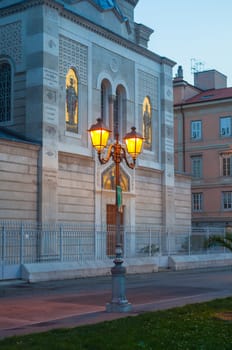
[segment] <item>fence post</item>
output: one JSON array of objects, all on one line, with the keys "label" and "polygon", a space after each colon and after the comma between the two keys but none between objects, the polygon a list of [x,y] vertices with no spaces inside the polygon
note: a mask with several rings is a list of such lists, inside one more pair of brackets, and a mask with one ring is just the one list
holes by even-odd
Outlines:
[{"label": "fence post", "polygon": [[168,246],[168,256],[170,256],[170,246],[171,242],[170,241],[170,237],[169,230],[166,231],[167,236]]},{"label": "fence post", "polygon": [[[224,226],[224,240],[226,236],[226,228]],[[223,249],[223,253],[226,253],[226,247],[224,245]]]},{"label": "fence post", "polygon": [[97,252],[99,244],[98,245],[98,240],[99,240],[97,231],[96,227],[96,223],[94,226],[94,228],[95,228],[93,233],[94,237],[94,259],[96,262],[97,258]]},{"label": "fence post", "polygon": [[189,231],[188,240],[188,254],[190,257],[191,253],[191,239],[192,231],[190,227]]},{"label": "fence post", "polygon": [[[209,228],[207,225],[207,241],[209,241],[209,237],[210,233],[209,235],[210,230],[209,232]],[[207,246],[207,254],[209,254],[209,250]]]},{"label": "fence post", "polygon": [[[106,230],[105,225],[103,228],[103,224],[98,224],[100,225],[94,224],[93,229],[93,233],[95,240],[95,247],[94,251],[95,257],[95,261],[100,260],[105,258],[106,252]],[[104,239],[105,237],[105,241]],[[105,242],[105,246],[104,244]]]},{"label": "fence post", "polygon": [[63,259],[63,227],[61,223],[60,225],[60,260],[62,263]]},{"label": "fence post", "polygon": [[2,276],[2,279],[4,279],[4,267],[5,259],[6,243],[6,237],[5,226],[3,223],[2,236],[2,272],[1,270],[2,274],[1,272]]},{"label": "fence post", "polygon": [[162,228],[160,228],[158,232],[159,247],[159,254],[161,257],[162,253]]},{"label": "fence post", "polygon": [[24,236],[23,223],[21,224],[20,237],[20,264],[23,264],[24,256],[23,252],[24,248]]},{"label": "fence post", "polygon": [[151,257],[152,253],[152,245],[151,232],[151,228],[149,228],[149,257]]}]

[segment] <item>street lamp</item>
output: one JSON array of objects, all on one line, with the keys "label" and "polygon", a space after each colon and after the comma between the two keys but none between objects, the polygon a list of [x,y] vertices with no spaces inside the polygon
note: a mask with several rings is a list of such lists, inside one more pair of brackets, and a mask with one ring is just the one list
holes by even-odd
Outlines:
[{"label": "street lamp", "polygon": [[[125,144],[120,144],[118,131],[115,136],[115,141],[108,146],[108,150],[105,159],[101,152],[107,147],[109,135],[111,131],[103,123],[101,119],[97,119],[97,123],[92,125],[88,131],[90,135],[93,147],[95,148],[98,154],[98,158],[101,164],[106,164],[111,158],[115,164],[115,193],[116,215],[116,241],[114,265],[111,270],[112,276],[112,301],[106,305],[106,312],[127,312],[131,310],[131,305],[126,298],[125,293],[125,276],[126,270],[124,266],[122,266],[123,261],[122,256],[122,246],[120,236],[120,210],[122,202],[121,198],[120,175],[120,163],[124,160],[129,168],[135,169],[136,159],[141,152],[142,151],[143,139],[142,135],[136,132],[136,128],[132,127],[130,132],[125,135],[124,140]],[[131,156],[132,161],[127,160],[127,153]]]}]

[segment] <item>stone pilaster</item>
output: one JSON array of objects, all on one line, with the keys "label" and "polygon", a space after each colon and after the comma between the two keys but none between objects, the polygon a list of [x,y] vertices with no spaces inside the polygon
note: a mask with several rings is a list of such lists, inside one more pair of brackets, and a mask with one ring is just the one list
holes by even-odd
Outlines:
[{"label": "stone pilaster", "polygon": [[[114,95],[110,95],[109,98],[109,127],[113,132],[114,128],[113,122],[114,120],[114,104],[116,100],[116,96]],[[111,138],[113,135],[112,133]]]},{"label": "stone pilaster", "polygon": [[41,142],[42,146],[38,164],[39,172],[38,179],[39,183],[38,190],[39,203],[38,220],[42,222],[55,222],[57,219],[57,185],[58,163],[58,90],[58,54],[59,50],[58,33],[58,14],[55,10],[45,6],[38,6],[28,11],[28,22],[26,30],[27,59],[27,107],[26,132],[28,136],[32,135],[36,140]]},{"label": "stone pilaster", "polygon": [[175,195],[174,188],[175,184],[174,171],[174,128],[173,105],[172,75],[172,69],[164,64],[162,67],[161,80],[161,131],[162,153],[162,168],[163,172],[162,183],[163,207],[163,224],[166,228],[170,228],[175,226]]}]

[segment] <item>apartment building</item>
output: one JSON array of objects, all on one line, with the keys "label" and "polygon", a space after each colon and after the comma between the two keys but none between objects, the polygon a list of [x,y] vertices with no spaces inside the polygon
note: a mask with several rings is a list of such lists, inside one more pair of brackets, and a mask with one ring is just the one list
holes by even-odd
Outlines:
[{"label": "apartment building", "polygon": [[182,172],[190,174],[192,178],[191,194],[192,200],[192,222],[193,226],[202,226],[213,225],[226,227],[232,225],[232,87],[227,87],[227,77],[221,73],[215,70],[202,71],[194,73],[194,86],[184,80],[182,67],[180,66],[177,74],[173,81],[174,91],[174,122],[175,156],[175,168],[177,172]]}]

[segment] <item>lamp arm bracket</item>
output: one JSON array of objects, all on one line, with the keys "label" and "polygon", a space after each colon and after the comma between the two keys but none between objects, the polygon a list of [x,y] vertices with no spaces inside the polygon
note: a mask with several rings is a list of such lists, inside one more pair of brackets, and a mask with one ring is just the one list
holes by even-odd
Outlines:
[{"label": "lamp arm bracket", "polygon": [[101,164],[106,164],[110,159],[110,158],[113,154],[112,150],[114,146],[114,144],[111,144],[108,149],[107,154],[105,158],[103,157],[101,157],[101,152],[98,152],[98,158]]},{"label": "lamp arm bracket", "polygon": [[133,162],[130,162],[128,161],[126,151],[124,147],[122,147],[123,157],[126,163],[129,168],[134,169],[135,167],[136,161],[137,160],[133,159]]}]

